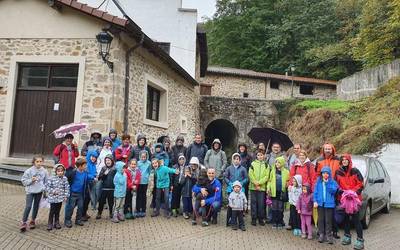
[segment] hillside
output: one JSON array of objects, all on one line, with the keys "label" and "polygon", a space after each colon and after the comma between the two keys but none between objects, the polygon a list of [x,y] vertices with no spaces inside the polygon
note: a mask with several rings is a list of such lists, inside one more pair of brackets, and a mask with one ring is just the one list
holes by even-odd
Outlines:
[{"label": "hillside", "polygon": [[373,96],[357,101],[349,101],[331,100],[327,101],[311,100],[288,103],[282,129],[288,133],[294,142],[302,142],[310,154],[310,158],[314,158],[319,154],[320,146],[325,142],[330,142],[334,144],[340,153],[347,152],[355,154],[362,154],[376,151],[382,144],[392,142],[396,143],[400,142],[400,77],[389,80],[389,83],[381,87]]}]

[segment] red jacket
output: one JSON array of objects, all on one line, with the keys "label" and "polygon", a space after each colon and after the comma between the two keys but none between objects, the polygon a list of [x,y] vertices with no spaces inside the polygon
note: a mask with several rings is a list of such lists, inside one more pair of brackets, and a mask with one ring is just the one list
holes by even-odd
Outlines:
[{"label": "red jacket", "polygon": [[63,166],[67,169],[71,167],[74,167],[75,163],[75,158],[79,156],[79,153],[78,148],[71,144],[72,150],[72,154],[71,165],[69,165],[68,154],[67,146],[65,144],[61,143],[62,144],[57,145],[54,150],[53,153],[54,156],[59,159],[59,163],[65,165]]},{"label": "red jacket", "polygon": [[136,190],[137,190],[140,183],[141,177],[141,173],[139,169],[137,167],[136,170],[136,175],[134,180],[132,179],[132,175],[131,170],[128,169],[130,168],[125,168],[124,171],[127,177],[127,190],[132,190],[134,185],[135,187],[136,185]]},{"label": "red jacket", "polygon": [[343,191],[347,190],[351,190],[357,193],[360,200],[361,202],[362,200],[362,196],[361,194],[364,186],[363,184],[363,180],[364,180],[362,175],[358,169],[352,166],[352,162],[351,157],[349,154],[344,154],[341,159],[345,158],[349,160],[349,165],[347,168],[343,166],[340,166],[338,170],[336,171],[336,175],[335,179],[338,184],[339,188],[339,192],[338,199],[340,201]]},{"label": "red jacket", "polygon": [[[329,166],[333,175],[332,178],[335,178],[336,171],[339,169],[339,157],[336,156],[336,151],[335,147],[331,144],[325,144],[322,148],[321,152],[321,156],[317,159],[315,167],[315,172],[317,177],[318,176],[321,174],[321,169],[325,166]],[[325,145],[331,145],[332,149],[332,155],[328,156],[325,155],[323,149]]]},{"label": "red jacket", "polygon": [[311,163],[309,159],[307,159],[303,165],[299,160],[296,160],[292,167],[290,169],[290,176],[289,185],[292,185],[294,175],[301,175],[302,177],[302,184],[309,184],[310,187],[313,187],[315,182],[316,177],[315,174],[315,166]]},{"label": "red jacket", "polygon": [[[128,163],[128,161],[132,151],[132,146],[130,145],[127,147],[123,147],[123,145],[120,145],[115,151],[115,155],[116,161],[122,161],[126,163]],[[125,158],[121,157],[124,155],[128,156]]]}]

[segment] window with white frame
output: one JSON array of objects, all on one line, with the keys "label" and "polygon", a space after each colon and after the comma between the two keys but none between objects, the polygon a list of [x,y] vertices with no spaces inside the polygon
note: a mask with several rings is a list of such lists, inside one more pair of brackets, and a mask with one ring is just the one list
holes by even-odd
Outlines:
[{"label": "window with white frame", "polygon": [[144,107],[144,122],[145,124],[164,128],[168,128],[168,87],[159,80],[152,77],[146,74],[145,98]]}]

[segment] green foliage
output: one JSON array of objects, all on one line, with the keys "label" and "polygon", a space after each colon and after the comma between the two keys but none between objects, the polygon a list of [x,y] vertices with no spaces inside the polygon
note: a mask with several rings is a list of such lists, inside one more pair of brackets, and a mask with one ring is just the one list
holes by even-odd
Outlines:
[{"label": "green foliage", "polygon": [[344,111],[348,110],[351,104],[351,102],[342,100],[306,100],[296,104],[297,107],[300,107],[307,110],[319,109],[324,108],[322,109],[327,109],[333,111]]}]

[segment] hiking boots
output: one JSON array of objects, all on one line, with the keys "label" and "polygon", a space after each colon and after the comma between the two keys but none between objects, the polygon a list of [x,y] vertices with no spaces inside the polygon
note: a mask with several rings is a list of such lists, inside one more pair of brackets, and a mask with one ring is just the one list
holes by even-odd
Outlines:
[{"label": "hiking boots", "polygon": [[364,239],[357,238],[357,239],[354,245],[354,249],[356,250],[360,250],[364,249]]},{"label": "hiking boots", "polygon": [[351,243],[351,236],[345,234],[342,239],[341,244],[344,245],[350,245]]}]

